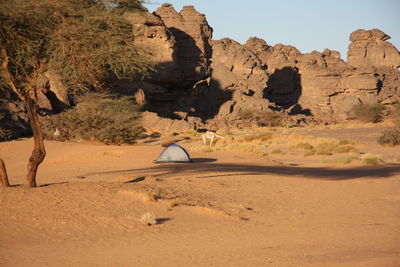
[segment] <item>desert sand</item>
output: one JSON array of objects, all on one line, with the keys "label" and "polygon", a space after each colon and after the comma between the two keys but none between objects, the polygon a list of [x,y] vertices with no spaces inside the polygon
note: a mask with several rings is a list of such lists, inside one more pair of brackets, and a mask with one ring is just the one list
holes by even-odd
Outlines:
[{"label": "desert sand", "polygon": [[[141,144],[126,146],[115,146],[81,142],[77,143],[46,141],[47,155],[36,176],[39,187],[31,189],[24,186],[27,160],[32,150],[33,139],[27,139],[0,143],[0,157],[6,162],[8,174],[13,187],[0,189],[0,266],[7,266],[391,266],[400,266],[400,161],[399,148],[381,147],[363,130],[351,132],[349,137],[369,139],[363,148],[392,157],[392,161],[375,166],[329,164],[320,162],[317,157],[308,157],[301,162],[272,161],[252,154],[225,151],[207,152],[188,150],[194,162],[190,164],[158,164],[152,163],[163,149],[158,143]],[[157,224],[149,226],[141,222],[140,218],[147,213],[155,215]],[[332,134],[349,138],[344,131],[331,130]],[[329,135],[329,130],[316,130],[314,134]]]}]

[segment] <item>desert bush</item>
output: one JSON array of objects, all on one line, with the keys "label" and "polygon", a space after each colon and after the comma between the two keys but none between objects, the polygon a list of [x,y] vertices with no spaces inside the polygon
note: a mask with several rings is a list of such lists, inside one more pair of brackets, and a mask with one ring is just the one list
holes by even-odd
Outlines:
[{"label": "desert bush", "polygon": [[378,165],[383,162],[380,155],[365,154],[361,159],[361,160],[364,164],[373,166]]},{"label": "desert bush", "polygon": [[341,145],[355,145],[355,142],[354,141],[346,140],[340,140],[338,144]]},{"label": "desert bush", "polygon": [[308,150],[304,152],[303,155],[303,156],[308,157],[306,156],[311,156],[315,155],[315,151],[313,150]]},{"label": "desert bush", "polygon": [[381,117],[381,113],[384,108],[382,104],[377,103],[375,104],[358,104],[352,107],[352,110],[356,118],[364,122],[372,122],[374,123],[379,121]]},{"label": "desert bush", "polygon": [[354,156],[350,155],[352,156],[347,156],[336,158],[329,160],[324,161],[324,162],[329,163],[334,163],[349,164],[354,161],[357,161],[361,159],[357,156]]},{"label": "desert bush", "polygon": [[382,134],[382,135],[377,138],[377,142],[382,145],[389,145],[393,146],[400,145],[400,126],[396,127],[392,128],[394,129],[385,130]]},{"label": "desert bush", "polygon": [[271,151],[271,154],[284,154],[284,152],[280,149],[275,149]]},{"label": "desert bush", "polygon": [[264,111],[254,111],[247,109],[243,110],[239,113],[239,117],[242,119],[249,120],[257,124],[257,126],[264,126],[273,127],[282,126],[283,121],[283,117],[282,114],[275,111],[270,110]]},{"label": "desert bush", "polygon": [[353,146],[345,145],[347,146],[339,146],[335,147],[332,151],[334,153],[359,153],[359,150]]},{"label": "desert bush", "polygon": [[311,144],[307,143],[298,143],[295,147],[295,148],[307,150],[312,150],[314,148]]},{"label": "desert bush", "polygon": [[260,141],[264,142],[269,140],[273,138],[273,134],[269,133],[261,133],[257,134],[250,134],[238,136],[233,139],[237,142],[245,142]]},{"label": "desert bush", "polygon": [[132,144],[143,131],[143,129],[140,125],[140,114],[139,109],[131,97],[118,97],[93,93],[77,97],[77,106],[59,114],[46,117],[42,119],[43,128],[46,139],[55,139],[54,133],[56,129],[59,131],[59,138],[66,140],[94,140],[103,142],[107,144]]},{"label": "desert bush", "polygon": [[335,148],[336,144],[332,143],[320,143],[322,144],[318,144],[315,148],[315,153],[318,155],[332,155],[333,151]]}]

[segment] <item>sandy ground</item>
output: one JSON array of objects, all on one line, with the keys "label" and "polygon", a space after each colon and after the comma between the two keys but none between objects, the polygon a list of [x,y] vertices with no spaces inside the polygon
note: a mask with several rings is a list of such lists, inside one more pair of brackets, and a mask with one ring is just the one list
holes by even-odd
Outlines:
[{"label": "sandy ground", "polygon": [[[230,152],[189,152],[194,160],[192,164],[153,164],[163,148],[158,145],[113,146],[83,143],[46,142],[47,156],[38,173],[37,180],[40,187],[32,189],[24,187],[26,166],[33,142],[29,139],[0,143],[0,157],[5,160],[12,188],[0,188],[0,266],[383,266],[400,266],[400,161],[374,166],[324,164],[312,157],[302,164],[279,164],[251,154]],[[370,144],[364,147],[388,156],[399,155],[399,148],[385,148],[365,139]],[[146,213],[154,214],[158,223],[149,227],[138,220]],[[361,130],[345,137],[360,138],[371,136]],[[317,135],[329,135],[329,130],[313,132]],[[343,130],[335,134],[346,136]]]}]

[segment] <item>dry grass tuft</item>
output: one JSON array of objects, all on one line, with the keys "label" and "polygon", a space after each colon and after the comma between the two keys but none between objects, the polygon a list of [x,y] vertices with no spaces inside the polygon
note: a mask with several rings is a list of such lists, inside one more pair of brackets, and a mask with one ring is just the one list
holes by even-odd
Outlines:
[{"label": "dry grass tuft", "polygon": [[361,159],[362,162],[367,165],[374,166],[378,165],[384,162],[381,155],[366,154],[362,156]]},{"label": "dry grass tuft", "polygon": [[285,154],[285,152],[284,152],[280,149],[275,149],[270,152],[272,154]]}]

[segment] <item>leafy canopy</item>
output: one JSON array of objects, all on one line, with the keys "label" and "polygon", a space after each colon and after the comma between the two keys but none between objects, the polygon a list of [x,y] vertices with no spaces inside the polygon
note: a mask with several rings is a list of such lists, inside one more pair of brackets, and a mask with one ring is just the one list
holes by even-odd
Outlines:
[{"label": "leafy canopy", "polygon": [[134,37],[131,25],[124,18],[124,12],[142,12],[141,0],[0,0],[0,87],[14,83],[16,89],[23,95],[23,91],[34,89],[43,73],[50,70],[59,75],[64,83],[71,89],[92,86],[100,86],[112,72],[119,78],[140,78],[148,74],[151,69],[151,65],[140,49],[133,44]]}]

